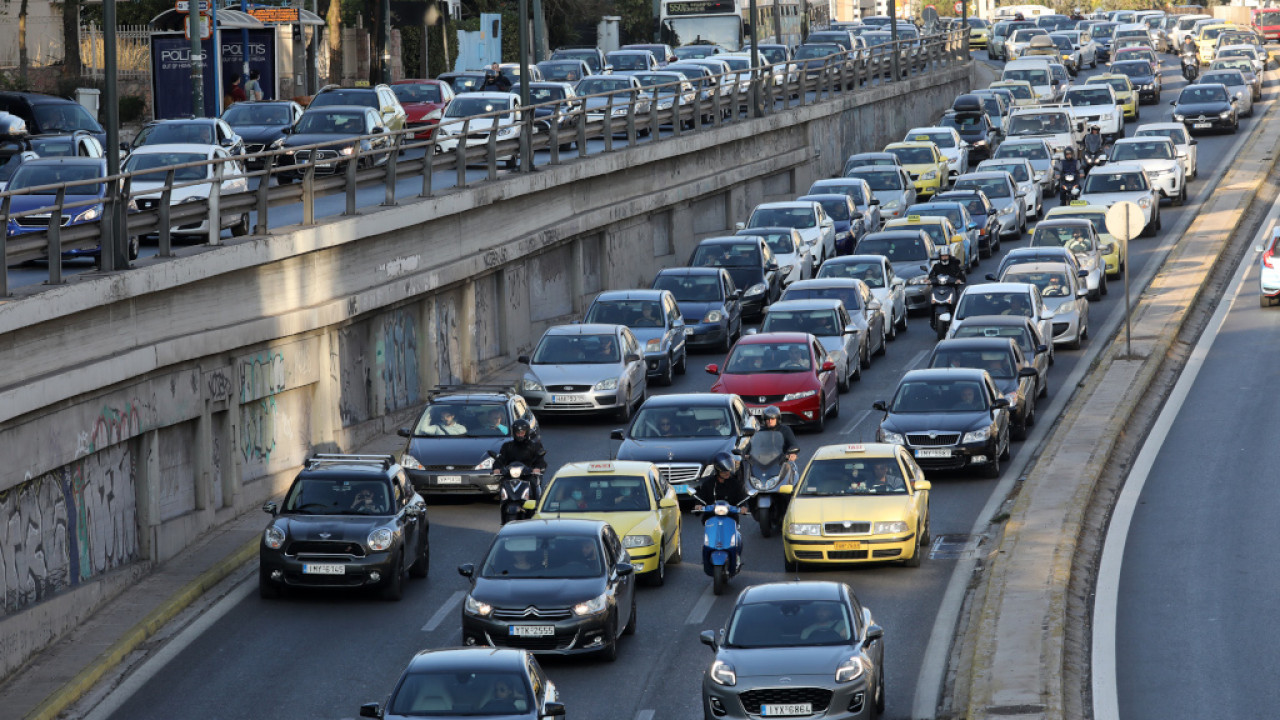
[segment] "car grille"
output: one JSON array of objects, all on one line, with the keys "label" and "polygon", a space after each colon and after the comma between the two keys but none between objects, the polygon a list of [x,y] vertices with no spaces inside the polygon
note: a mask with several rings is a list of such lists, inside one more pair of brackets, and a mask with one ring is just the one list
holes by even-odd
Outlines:
[{"label": "car grille", "polygon": [[669,484],[686,484],[696,481],[703,467],[700,463],[666,463],[658,465],[660,476]]},{"label": "car grille", "polygon": [[[337,159],[339,156],[339,152],[334,150],[316,150],[316,162],[323,163]],[[295,153],[295,163],[301,165],[311,162],[311,157],[312,151],[306,150]],[[337,164],[331,164],[327,166],[323,165],[316,165],[316,173],[335,172],[337,167]]]},{"label": "car grille", "polygon": [[429,472],[469,472],[474,470],[474,466],[448,465],[425,465],[425,470]]},{"label": "car grille", "polygon": [[1055,337],[1064,333],[1067,332],[1070,327],[1070,323],[1053,323],[1052,328],[1052,333]]},{"label": "car grille", "polygon": [[246,144],[244,147],[246,154],[252,154],[262,152],[265,150],[265,144]]},{"label": "car grille", "polygon": [[797,550],[793,552],[798,560],[821,560],[824,554],[820,551],[807,551]]},{"label": "car grille", "polygon": [[750,404],[774,404],[780,402],[782,402],[785,395],[767,395],[763,396],[753,395],[743,395],[741,399]]},{"label": "car grille", "polygon": [[867,522],[855,522],[851,523],[846,527],[843,522],[824,523],[823,533],[826,535],[869,534],[871,531],[871,523]]},{"label": "car grille", "polygon": [[916,181],[919,180],[920,176],[918,173],[909,173],[909,175],[912,181]]},{"label": "car grille", "polygon": [[[38,214],[18,217],[14,218],[17,225],[21,227],[38,227],[43,228],[48,226],[50,214]],[[71,218],[69,215],[62,215],[61,226],[67,226]]]},{"label": "car grille", "polygon": [[336,555],[358,557],[364,557],[365,551],[361,543],[346,541],[294,541],[287,546],[285,554],[290,556],[313,555],[324,555],[329,556]]},{"label": "car grille", "polygon": [[927,434],[907,434],[907,441],[909,445],[917,447],[944,446],[956,445],[960,438],[960,433],[937,433],[935,437]]},{"label": "car grille", "polygon": [[864,550],[858,551],[830,551],[826,554],[829,560],[863,560],[868,558],[868,551]]},{"label": "car grille", "polygon": [[145,199],[136,199],[135,202],[136,206],[141,210],[148,210],[157,208],[160,202],[158,198],[147,198]]},{"label": "car grille", "polygon": [[522,608],[493,608],[492,615],[493,619],[508,620],[562,620],[569,619],[572,615],[572,609],[567,607],[557,608],[539,608],[532,606]]},{"label": "car grille", "polygon": [[590,392],[592,385],[547,385],[545,389],[549,392],[564,393],[575,393]]},{"label": "car grille", "polygon": [[753,715],[760,715],[762,705],[769,704],[787,704],[810,703],[815,714],[825,712],[831,701],[832,691],[821,688],[772,688],[751,690],[740,694],[740,698],[747,712]]},{"label": "car grille", "polygon": [[535,651],[543,651],[564,650],[573,645],[573,640],[566,641],[555,637],[502,637],[501,646]]}]

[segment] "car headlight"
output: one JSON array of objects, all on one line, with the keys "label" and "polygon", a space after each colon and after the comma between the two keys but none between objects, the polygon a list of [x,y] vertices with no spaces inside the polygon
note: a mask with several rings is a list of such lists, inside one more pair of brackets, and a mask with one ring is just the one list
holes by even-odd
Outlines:
[{"label": "car headlight", "polygon": [[515,135],[519,128],[512,126],[507,127],[500,127],[497,133],[498,137],[509,137]]},{"label": "car headlight", "polygon": [[127,209],[130,211],[136,211],[139,209],[137,205],[137,198],[129,198],[127,205]]},{"label": "car headlight", "polygon": [[710,671],[710,676],[715,683],[725,686],[732,686],[736,685],[736,672],[732,664],[717,659],[713,664]]},{"label": "car headlight", "polygon": [[783,402],[797,400],[812,397],[818,394],[816,390],[808,390],[806,391],[795,392],[784,395]]},{"label": "car headlight", "polygon": [[1231,112],[1232,111],[1228,110],[1221,113],[1220,112],[1219,118],[1222,119],[1229,119],[1231,115]]},{"label": "car headlight", "polygon": [[271,549],[280,549],[284,543],[286,536],[285,532],[276,526],[272,525],[267,527],[264,533],[264,544]]},{"label": "car headlight", "polygon": [[926,285],[930,284],[930,280],[928,275],[918,275],[907,280],[907,285]]},{"label": "car headlight", "polygon": [[583,616],[598,613],[604,610],[607,606],[608,593],[605,593],[584,602],[574,605],[573,610],[574,614],[578,616]]},{"label": "car headlight", "polygon": [[354,146],[348,146],[350,147],[345,147],[340,150],[340,153],[345,156],[351,156],[355,150]]},{"label": "car headlight", "polygon": [[893,200],[884,205],[884,209],[892,210],[897,209],[900,205],[900,201],[896,200]]},{"label": "car headlight", "polygon": [[536,380],[525,378],[520,381],[519,386],[520,392],[545,392],[545,388]]},{"label": "car headlight", "polygon": [[1150,90],[1154,89],[1154,84],[1149,83],[1141,86],[1143,90]]},{"label": "car headlight", "polygon": [[902,521],[890,521],[886,522],[876,522],[873,526],[873,534],[899,534],[907,532],[907,524]]},{"label": "car headlight", "polygon": [[615,116],[619,116],[626,115],[628,110],[629,109],[625,106],[613,108],[612,113]]},{"label": "car headlight", "polygon": [[285,138],[281,137],[272,142],[269,146],[269,149],[277,150],[284,146]]},{"label": "car headlight", "polygon": [[94,206],[89,208],[82,212],[74,218],[74,222],[87,222],[95,220],[101,216],[101,207]]},{"label": "car headlight", "polygon": [[657,352],[661,350],[662,342],[661,338],[655,338],[647,341],[645,346],[647,352]]},{"label": "car headlight", "polygon": [[845,683],[850,682],[862,676],[866,670],[860,657],[851,657],[841,664],[837,669],[834,680],[838,683]]},{"label": "car headlight", "polygon": [[990,427],[984,427],[982,429],[965,433],[962,439],[962,443],[983,442],[987,440],[990,436]]},{"label": "car headlight", "polygon": [[474,470],[490,470],[494,467],[495,458],[491,455],[485,457],[485,459],[475,466]]},{"label": "car headlight", "polygon": [[937,178],[938,174],[936,170],[932,170],[920,176],[922,180],[932,180]]},{"label": "car headlight", "polygon": [[717,323],[721,321],[724,316],[723,312],[719,310],[710,310],[702,319],[702,323]]},{"label": "car headlight", "polygon": [[892,444],[905,445],[905,439],[903,434],[894,432],[881,430],[880,434],[882,438],[882,442]]},{"label": "car headlight", "polygon": [[626,535],[623,540],[624,547],[629,548],[649,547],[655,544],[652,537],[647,535]]},{"label": "car headlight", "polygon": [[1173,121],[1178,122],[1182,122],[1186,119],[1184,115],[1175,112],[1172,116]]},{"label": "car headlight", "polygon": [[708,477],[712,475],[714,470],[714,465],[706,465],[703,470],[699,476],[700,478],[704,478]]},{"label": "car headlight", "polygon": [[393,538],[393,534],[391,530],[387,528],[379,528],[372,531],[367,538],[367,544],[371,550],[378,551],[382,551],[388,549],[391,545]]},{"label": "car headlight", "polygon": [[403,453],[400,459],[400,465],[406,469],[419,470],[425,470],[425,467],[409,453]]},{"label": "car headlight", "polygon": [[607,378],[600,381],[593,386],[593,391],[601,391],[616,390],[618,386],[618,380],[615,376],[610,378]]},{"label": "car headlight", "polygon": [[442,117],[442,109],[436,109],[426,114],[422,119],[424,121],[439,121]]},{"label": "car headlight", "polygon": [[1152,203],[1150,196],[1144,196],[1138,200],[1138,205],[1145,209],[1151,207]]},{"label": "car headlight", "polygon": [[1092,255],[1084,255],[1082,256],[1077,256],[1077,260],[1082,269],[1088,270],[1092,270],[1096,268],[1096,257]]},{"label": "car headlight", "polygon": [[817,536],[821,534],[820,529],[820,525],[815,523],[790,523],[787,528],[787,533],[791,535],[812,536]]},{"label": "car headlight", "polygon": [[491,614],[493,609],[491,605],[475,600],[472,596],[467,595],[464,602],[464,610],[467,614],[476,615],[483,617],[487,617]]},{"label": "car headlight", "polygon": [[1039,182],[1044,180],[1047,174],[1047,171],[1035,171],[1034,176],[1036,181]]},{"label": "car headlight", "polygon": [[1011,204],[1007,206],[998,210],[998,215],[1005,216],[1011,215],[1016,211],[1015,205]]},{"label": "car headlight", "polygon": [[183,204],[197,202],[205,198],[203,198],[196,196],[190,196],[181,200],[178,204]]},{"label": "car headlight", "polygon": [[1062,303],[1054,312],[1054,317],[1069,315],[1077,310],[1076,305],[1074,300]]},{"label": "car headlight", "polygon": [[767,290],[767,286],[763,283],[757,283],[746,290],[745,295],[750,296],[763,294]]},{"label": "car headlight", "polygon": [[1018,396],[1016,391],[1015,391],[1004,394],[1004,396],[1009,403],[1011,408],[1017,404]]}]

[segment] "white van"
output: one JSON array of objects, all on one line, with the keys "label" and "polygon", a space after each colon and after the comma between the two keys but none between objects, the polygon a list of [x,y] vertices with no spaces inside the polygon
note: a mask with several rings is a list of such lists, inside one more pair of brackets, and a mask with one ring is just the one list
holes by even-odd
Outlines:
[{"label": "white van", "polygon": [[1060,89],[1054,79],[1051,71],[1048,66],[1057,59],[1046,56],[1035,56],[1011,61],[1005,65],[1002,73],[1001,80],[1019,80],[1029,82],[1039,102],[1052,102],[1058,97]]}]

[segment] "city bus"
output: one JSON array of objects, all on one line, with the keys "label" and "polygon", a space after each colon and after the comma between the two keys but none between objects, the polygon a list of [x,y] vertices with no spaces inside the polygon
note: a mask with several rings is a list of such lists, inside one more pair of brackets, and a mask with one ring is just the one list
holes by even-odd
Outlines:
[{"label": "city bus", "polygon": [[[663,0],[661,6],[660,27],[661,41],[674,47],[683,45],[706,44],[717,45],[729,51],[744,50],[749,44],[749,0]],[[802,43],[811,28],[825,28],[830,20],[830,0],[811,2],[803,0],[757,0],[756,30],[758,42],[783,44],[792,47]]]}]

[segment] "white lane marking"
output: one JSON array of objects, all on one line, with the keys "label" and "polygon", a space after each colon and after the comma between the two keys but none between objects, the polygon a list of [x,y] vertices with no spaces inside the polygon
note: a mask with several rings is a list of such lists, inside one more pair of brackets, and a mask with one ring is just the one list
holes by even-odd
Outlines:
[{"label": "white lane marking", "polygon": [[639,710],[635,717],[635,720],[653,720],[655,714],[655,710],[651,709]]},{"label": "white lane marking", "polygon": [[[911,717],[923,720],[935,718],[943,680],[949,659],[955,627],[976,562],[976,558],[962,558],[957,563],[949,580],[924,653],[922,666],[917,678]],[[1025,452],[1004,470],[1002,478],[976,519],[970,535],[986,533],[992,518],[1030,462],[1034,453]],[[1197,213],[1185,212],[1172,232],[1161,237],[1162,244],[1138,276],[1131,279],[1131,295],[1136,298],[1146,289],[1172,247],[1172,241],[1185,233]],[[1123,312],[1117,312],[1110,317],[1098,333],[1091,332],[1091,349],[1066,379],[1058,388],[1073,388],[1078,385],[1098,352],[1092,348],[1101,346],[1093,338],[1109,338],[1124,320]],[[1071,392],[1057,392],[1043,418],[1057,418],[1061,413]],[[1025,447],[1039,447],[1053,423],[1037,423],[1034,431],[1024,443]],[[1204,188],[1216,188],[1231,164],[1223,163],[1204,179]],[[1239,137],[1223,157],[1234,158],[1253,133]],[[1212,193],[1206,193],[1195,196],[1202,204]],[[1197,212],[1201,207],[1190,205]],[[1096,714],[1095,717],[1115,717]]]},{"label": "white lane marking", "polygon": [[709,584],[704,590],[692,609],[686,621],[686,624],[699,624],[704,621],[715,600],[712,587]]},{"label": "white lane marking", "polygon": [[866,410],[854,418],[841,430],[841,434],[846,435],[850,433],[870,414],[870,410]]},{"label": "white lane marking", "polygon": [[462,600],[467,592],[464,591],[456,591],[443,603],[422,628],[422,632],[432,632],[438,628],[441,624],[453,611]]},{"label": "white lane marking", "polygon": [[[1116,641],[1119,586],[1125,547],[1134,513],[1143,489],[1159,453],[1231,309],[1242,291],[1248,270],[1258,260],[1251,247],[1246,249],[1228,293],[1219,304],[1205,332],[1197,342],[1177,382],[1140,451],[1118,498],[1109,524],[1099,565],[1093,614],[1092,655],[1092,690],[1094,718],[1119,718],[1116,672]],[[1280,196],[1271,207],[1260,237],[1267,237],[1272,225],[1280,214]]]},{"label": "white lane marking", "polygon": [[911,361],[904,366],[903,371],[905,372],[913,370],[924,361],[933,348],[929,349],[921,350],[913,357]]},{"label": "white lane marking", "polygon": [[202,635],[256,589],[256,577],[243,581],[212,607],[203,613],[133,672],[122,679],[119,685],[85,716],[85,720],[105,720],[111,717],[137,692]]}]

